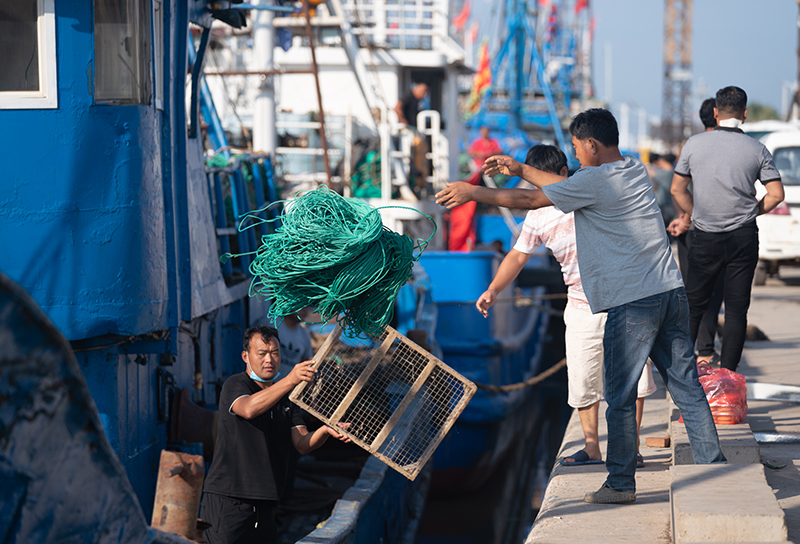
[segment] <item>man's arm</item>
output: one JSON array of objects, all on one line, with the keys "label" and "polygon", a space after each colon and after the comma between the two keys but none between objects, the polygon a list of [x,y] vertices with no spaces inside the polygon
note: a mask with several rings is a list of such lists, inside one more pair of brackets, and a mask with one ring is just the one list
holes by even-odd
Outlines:
[{"label": "man's arm", "polygon": [[470,201],[474,201],[503,207],[521,209],[535,209],[554,205],[541,190],[513,189],[495,189],[477,186],[462,182],[452,182],[447,184],[445,189],[436,194],[436,202],[451,209]]},{"label": "man's arm", "polygon": [[680,209],[691,217],[693,210],[693,199],[692,195],[688,190],[688,186],[692,178],[676,173],[674,173],[670,191],[676,204],[678,205]]},{"label": "man's arm", "polygon": [[784,188],[781,180],[774,180],[764,183],[764,186],[768,193],[758,202],[758,216],[769,212],[784,200],[785,196]]},{"label": "man's arm", "polygon": [[484,317],[488,317],[488,309],[495,303],[497,295],[512,283],[517,277],[522,269],[530,258],[530,254],[524,253],[512,248],[511,251],[506,255],[498,269],[497,273],[486,291],[481,295],[476,303],[476,308]]},{"label": "man's arm", "polygon": [[483,167],[485,174],[492,176],[499,174],[511,176],[517,176],[539,188],[554,183],[564,180],[567,177],[542,171],[528,165],[520,163],[509,156],[501,155],[498,155],[487,158]]},{"label": "man's arm", "polygon": [[240,397],[236,399],[230,409],[236,414],[248,420],[263,414],[267,411],[302,381],[311,381],[316,371],[312,366],[315,361],[307,361],[297,364],[287,376],[268,387],[251,395]]},{"label": "man's arm", "polygon": [[[345,435],[339,433],[328,425],[323,425],[312,433],[308,432],[307,427],[295,427],[291,429],[291,437],[294,447],[301,455],[305,455],[322,446],[327,440],[330,435],[348,444],[351,440]],[[347,424],[338,424],[345,428]]]},{"label": "man's arm", "polygon": [[403,110],[403,104],[402,99],[395,104],[394,110],[397,116],[400,123],[404,124],[408,124],[408,120],[405,117]]}]

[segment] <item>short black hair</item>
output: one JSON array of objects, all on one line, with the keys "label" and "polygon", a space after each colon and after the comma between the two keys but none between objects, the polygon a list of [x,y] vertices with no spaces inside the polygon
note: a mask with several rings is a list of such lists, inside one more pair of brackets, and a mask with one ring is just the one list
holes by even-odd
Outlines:
[{"label": "short black hair", "polygon": [[585,140],[592,138],[607,147],[619,145],[619,132],[616,120],[611,112],[602,108],[593,108],[580,113],[574,117],[569,127],[570,134],[579,140]]},{"label": "short black hair", "polygon": [[677,158],[673,153],[668,153],[666,154],[661,156],[661,160],[662,159],[669,163],[673,166],[675,165]]},{"label": "short black hair", "polygon": [[705,128],[714,128],[717,123],[714,114],[714,109],[716,106],[716,102],[715,98],[708,98],[702,102],[699,112],[700,119]]},{"label": "short black hair", "polygon": [[651,165],[655,163],[661,159],[661,155],[657,153],[650,153],[649,156],[648,161]]},{"label": "short black hair", "polygon": [[272,338],[274,338],[279,341],[278,331],[273,327],[261,324],[249,328],[244,332],[243,339],[243,347],[244,351],[249,351],[251,339],[256,335],[260,335],[265,343],[269,343]]},{"label": "short black hair", "polygon": [[728,86],[717,91],[715,100],[717,110],[728,115],[739,115],[743,114],[747,106],[747,96],[744,90],[735,86]]},{"label": "short black hair", "polygon": [[542,144],[538,144],[531,147],[527,153],[525,161],[526,164],[539,170],[555,174],[560,174],[563,168],[567,166],[567,158],[564,152],[556,146]]}]

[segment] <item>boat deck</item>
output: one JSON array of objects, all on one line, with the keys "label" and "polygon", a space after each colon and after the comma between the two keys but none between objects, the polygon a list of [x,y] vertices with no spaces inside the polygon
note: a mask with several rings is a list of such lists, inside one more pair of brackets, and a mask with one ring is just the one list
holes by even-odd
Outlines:
[{"label": "boat deck", "polygon": [[[729,465],[714,467],[672,463],[688,453],[684,426],[670,422],[673,411],[658,377],[660,390],[646,400],[641,436],[641,449],[646,465],[637,471],[637,498],[635,503],[623,505],[594,505],[583,502],[584,493],[600,488],[606,476],[605,465],[553,468],[539,514],[526,542],[568,543],[581,542],[753,542],[800,541],[800,402],[750,401],[746,421],[740,425],[718,425],[722,448],[729,460]],[[772,383],[800,386],[800,330],[798,326],[800,307],[800,270],[781,270],[781,279],[769,279],[766,286],[754,288],[748,321],[765,333],[769,341],[747,341],[743,358],[738,370],[746,376],[748,383]],[[582,446],[583,439],[576,411],[566,431],[558,458],[568,455]],[[647,437],[671,437],[671,447],[655,448],[646,446]],[[607,434],[605,418],[600,417],[601,447],[605,453]],[[787,442],[765,442],[764,433],[781,433]]]}]

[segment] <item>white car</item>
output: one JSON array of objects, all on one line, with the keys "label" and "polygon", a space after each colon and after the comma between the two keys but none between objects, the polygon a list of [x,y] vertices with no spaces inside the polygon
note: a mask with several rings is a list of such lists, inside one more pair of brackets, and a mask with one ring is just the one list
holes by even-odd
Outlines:
[{"label": "white car", "polygon": [[[785,191],[785,201],[769,213],[758,217],[757,222],[759,229],[759,260],[754,279],[754,285],[763,285],[768,275],[777,275],[779,267],[787,265],[800,265],[800,130],[789,130],[769,133],[760,139],[772,154],[777,168],[780,172]],[[767,192],[759,181],[757,185],[757,196],[759,200]]]}]

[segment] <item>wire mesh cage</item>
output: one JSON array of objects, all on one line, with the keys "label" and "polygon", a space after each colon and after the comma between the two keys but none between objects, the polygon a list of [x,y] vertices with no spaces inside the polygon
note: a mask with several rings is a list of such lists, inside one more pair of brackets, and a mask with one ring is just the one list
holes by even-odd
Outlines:
[{"label": "wire mesh cage", "polygon": [[300,383],[290,395],[290,400],[327,424],[344,433],[354,442],[413,481],[476,391],[476,386],[435,357],[390,327],[377,337],[343,338],[341,328],[337,326],[314,356],[317,373],[313,381]]}]

